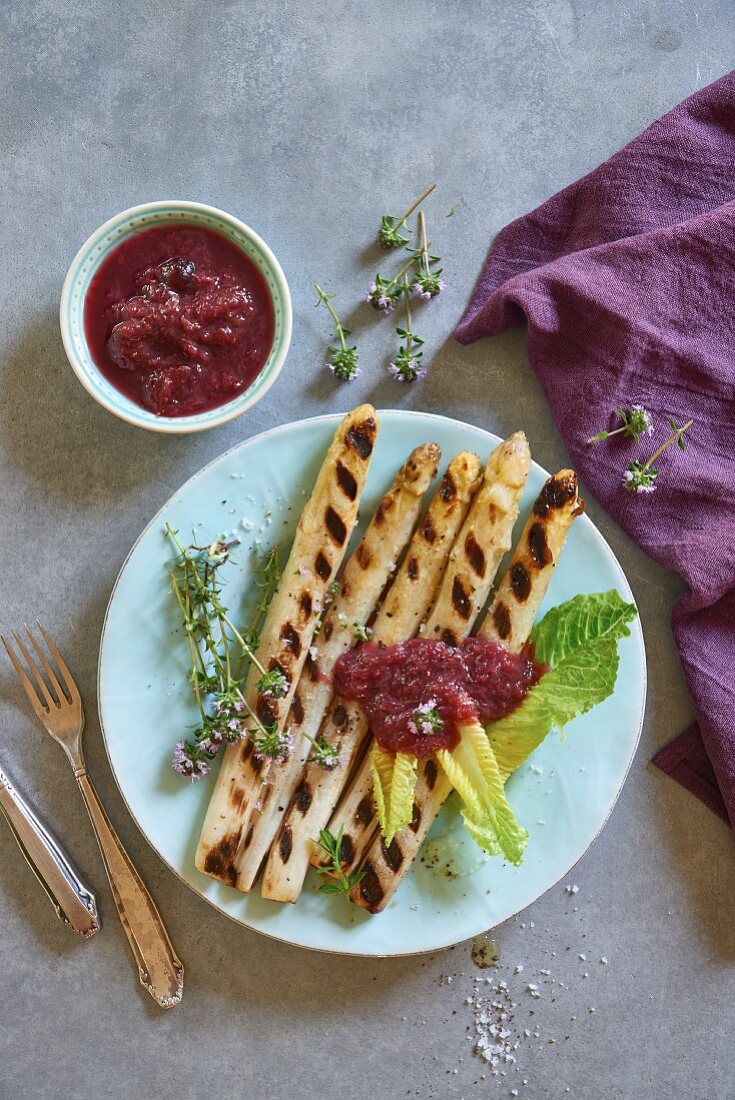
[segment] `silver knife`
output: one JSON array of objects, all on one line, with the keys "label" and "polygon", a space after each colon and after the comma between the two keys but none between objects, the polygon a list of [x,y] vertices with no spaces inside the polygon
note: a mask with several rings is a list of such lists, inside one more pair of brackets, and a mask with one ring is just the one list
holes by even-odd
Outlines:
[{"label": "silver knife", "polygon": [[100,928],[95,895],[83,882],[58,842],[39,820],[0,767],[0,808],[7,820],[25,858],[52,903],[59,919],[84,938],[92,937]]}]

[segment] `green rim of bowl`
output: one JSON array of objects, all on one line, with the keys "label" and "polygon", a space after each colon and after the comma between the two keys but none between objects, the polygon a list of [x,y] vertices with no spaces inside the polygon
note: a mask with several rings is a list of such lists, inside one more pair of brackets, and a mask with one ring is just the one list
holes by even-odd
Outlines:
[{"label": "green rim of bowl", "polygon": [[[142,204],[124,211],[106,222],[86,241],[73,260],[63,284],[60,307],[60,323],[63,343],[71,366],[86,389],[101,405],[126,422],[154,431],[178,434],[205,430],[222,424],[238,416],[261,400],[273,384],[283,366],[290,344],[292,325],[292,312],[289,288],[279,262],[266,244],[253,230],[233,216],[208,205],[186,201],[172,200]],[[124,240],[141,231],[166,222],[182,222],[203,227],[220,233],[242,250],[256,265],[267,282],[274,309],[275,323],[273,346],[263,369],[247,390],[226,404],[193,416],[174,418],[159,417],[136,404],[119,391],[102,375],[91,356],[84,333],[84,303],[90,283],[102,260]]]}]

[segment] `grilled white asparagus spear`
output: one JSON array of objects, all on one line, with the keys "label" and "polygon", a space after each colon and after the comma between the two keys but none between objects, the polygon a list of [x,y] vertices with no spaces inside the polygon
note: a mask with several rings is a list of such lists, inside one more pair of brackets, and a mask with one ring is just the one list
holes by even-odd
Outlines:
[{"label": "grilled white asparagus spear", "polygon": [[[285,727],[292,742],[291,753],[287,760],[270,768],[267,784],[262,784],[248,833],[250,838],[238,866],[238,888],[244,892],[251,889],[305,765],[314,750],[314,743],[333,693],[332,676],[338,656],[353,646],[355,627],[360,628],[367,622],[397,567],[397,563],[418,521],[422,498],[436,475],[442,449],[433,442],[416,447],[399,471],[392,486],[382,499],[362,539],[346,564],[336,597],[325,614],[321,628],[314,641],[295,692]],[[252,756],[246,767],[253,767]]]},{"label": "grilled white asparagus spear", "polygon": [[[334,746],[339,762],[329,771],[314,763],[308,764],[302,775],[272,848],[273,857],[269,862],[263,885],[263,896],[277,900],[296,901],[299,895],[314,847],[312,841],[326,825],[369,732],[367,722],[358,704],[336,696],[329,707],[321,732],[327,742]],[[415,634],[431,603],[457,533],[462,525],[481,477],[481,466],[476,454],[462,453],[451,461],[425,516],[414,535],[392,585],[374,621],[372,640],[387,645],[410,638]]]},{"label": "grilled white asparagus spear", "polygon": [[[286,567],[263,624],[257,655],[260,665],[283,674],[287,687],[282,697],[258,690],[259,670],[252,665],[243,695],[248,711],[264,727],[282,728],[304,663],[327,587],[339,568],[356,521],[360,497],[365,484],[378,427],[375,409],[367,403],[348,413],[339,426],[322,465],[312,493],[303,510]],[[256,791],[247,765],[255,745],[251,736],[226,750],[204,822],[196,856],[196,865],[200,870],[231,885],[236,885],[238,864],[247,833],[244,827]]]},{"label": "grilled white asparagus spear", "polygon": [[[510,563],[479,632],[483,636],[501,642],[514,652],[520,651],[526,643],[534,620],[547,589],[573,520],[585,507],[578,497],[577,477],[572,470],[562,470],[547,481],[535,503]],[[388,850],[379,835],[374,838],[362,866],[363,876],[350,895],[352,901],[373,913],[380,912],[386,905],[409,869],[452,786],[432,754],[420,761],[412,823],[396,835]]]},{"label": "grilled white asparagus spear", "polygon": [[[518,515],[520,501],[530,468],[530,451],[524,434],[519,431],[495,449],[488,460],[483,485],[474,500],[462,530],[456,540],[436,601],[421,635],[455,645],[471,632],[476,619],[487,599],[502,559],[511,546],[512,531]],[[373,799],[373,775],[372,756],[368,754],[356,774],[346,795],[329,824],[330,831],[336,836],[341,828],[347,841],[343,846],[350,858],[342,863],[347,873],[360,863],[378,828]]]}]

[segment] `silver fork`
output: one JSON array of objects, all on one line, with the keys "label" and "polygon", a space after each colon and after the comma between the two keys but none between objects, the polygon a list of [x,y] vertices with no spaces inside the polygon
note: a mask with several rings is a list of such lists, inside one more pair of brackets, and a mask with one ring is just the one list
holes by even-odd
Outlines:
[{"label": "silver fork", "polygon": [[63,748],[72,766],[97,838],[111,889],[121,921],[137,963],[141,983],[161,1007],[167,1008],[179,1003],[182,997],[184,968],[171,943],[159,912],[123,847],[111,824],[87,773],[82,753],[81,739],[85,721],[81,696],[65,663],[53,642],[41,625],[37,623],[39,631],[56,666],[56,672],[27,624],[24,629],[46,676],[46,680],[17,632],[13,630],[13,638],[33,678],[33,683],[11,646],[4,637],[0,637],[35,712],[47,731]]}]

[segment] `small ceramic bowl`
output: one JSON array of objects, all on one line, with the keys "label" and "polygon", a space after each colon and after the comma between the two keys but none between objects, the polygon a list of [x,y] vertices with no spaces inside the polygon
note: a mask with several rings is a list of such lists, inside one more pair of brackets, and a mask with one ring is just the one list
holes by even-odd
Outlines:
[{"label": "small ceramic bowl", "polygon": [[[240,415],[261,400],[273,384],[283,366],[290,343],[292,324],[292,310],[289,289],[279,262],[265,243],[253,230],[233,216],[210,206],[189,201],[157,201],[133,207],[113,217],[92,234],[79,251],[72,262],[63,285],[60,307],[60,323],[63,342],[70,364],[83,385],[100,404],[120,418],[132,424],[154,431],[169,433],[185,433],[205,430],[222,424]],[[92,358],[85,336],[83,318],[85,298],[91,281],[99,265],[120,242],[138,232],[168,222],[193,224],[218,232],[239,247],[256,265],[265,279],[271,295],[275,317],[275,329],[272,349],[262,370],[247,389],[232,400],[218,407],[195,415],[180,417],[161,417],[138,405],[114,387],[102,374]]]}]

